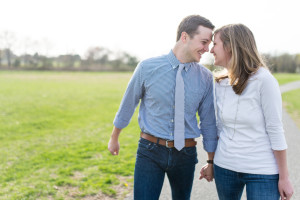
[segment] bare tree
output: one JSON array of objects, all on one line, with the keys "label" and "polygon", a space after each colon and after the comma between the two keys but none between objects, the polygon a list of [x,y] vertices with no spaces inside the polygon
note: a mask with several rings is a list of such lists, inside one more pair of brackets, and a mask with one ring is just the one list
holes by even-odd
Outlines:
[{"label": "bare tree", "polygon": [[4,50],[5,50],[6,60],[7,58],[7,63],[8,67],[11,67],[11,58],[12,46],[16,43],[16,39],[15,34],[9,31],[4,31],[4,32],[0,34],[0,43]]},{"label": "bare tree", "polygon": [[105,48],[101,47],[92,47],[88,49],[85,55],[85,56],[87,60],[87,64],[89,65],[98,64],[96,63],[104,65],[105,64],[108,62],[111,51]]}]

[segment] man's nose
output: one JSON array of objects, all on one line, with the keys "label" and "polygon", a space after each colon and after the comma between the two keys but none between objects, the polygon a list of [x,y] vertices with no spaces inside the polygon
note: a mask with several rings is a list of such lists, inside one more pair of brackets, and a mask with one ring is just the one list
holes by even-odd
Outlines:
[{"label": "man's nose", "polygon": [[208,52],[209,51],[209,47],[207,46],[205,46],[205,52]]}]

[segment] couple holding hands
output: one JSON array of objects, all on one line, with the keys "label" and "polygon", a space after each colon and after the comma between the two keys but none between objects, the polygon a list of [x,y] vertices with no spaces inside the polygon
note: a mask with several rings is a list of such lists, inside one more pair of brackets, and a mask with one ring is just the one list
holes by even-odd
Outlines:
[{"label": "couple holding hands", "polygon": [[[288,176],[286,152],[287,147],[282,122],[282,101],[278,83],[268,69],[258,51],[254,37],[250,29],[242,24],[230,24],[214,30],[214,25],[207,19],[198,15],[192,15],[184,18],[178,26],[176,43],[170,52],[166,55],[143,60],[137,66],[129,83],[114,121],[114,126],[108,146],[109,151],[114,155],[118,155],[120,146],[118,140],[121,130],[128,125],[137,106],[140,102],[139,114],[138,118],[141,134],[137,151],[134,178],[134,199],[141,200],[155,200],[159,199],[165,175],[167,174],[171,188],[173,200],[181,200],[190,199],[196,162],[198,162],[195,138],[202,136],[204,149],[208,155],[207,164],[200,170],[200,177],[212,182],[214,178],[219,199],[224,200],[239,200],[246,185],[247,200],[263,200],[290,199],[293,193],[293,188]],[[206,68],[199,64],[202,54],[208,51],[214,55],[215,60],[214,65],[223,67],[227,69],[226,73],[217,73],[213,74]],[[209,50],[209,45],[213,41],[213,47]],[[197,122],[197,112],[201,123]]]}]

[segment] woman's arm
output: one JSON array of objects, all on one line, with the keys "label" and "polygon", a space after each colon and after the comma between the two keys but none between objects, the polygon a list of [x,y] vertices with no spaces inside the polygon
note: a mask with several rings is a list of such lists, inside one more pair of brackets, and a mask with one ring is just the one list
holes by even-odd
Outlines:
[{"label": "woman's arm", "polygon": [[289,178],[287,163],[286,152],[287,146],[285,138],[284,133],[282,122],[282,99],[278,83],[274,77],[270,73],[265,73],[261,80],[262,81],[261,90],[261,103],[265,119],[266,128],[271,144],[278,167],[279,171],[279,178],[278,187],[281,199],[289,200],[293,193],[293,188]]},{"label": "woman's arm", "polygon": [[279,171],[279,178],[278,187],[281,198],[282,199],[284,199],[289,200],[293,194],[294,191],[291,183],[289,179],[289,175],[288,171],[286,155],[286,150],[277,151],[275,150],[273,151],[276,159]]}]

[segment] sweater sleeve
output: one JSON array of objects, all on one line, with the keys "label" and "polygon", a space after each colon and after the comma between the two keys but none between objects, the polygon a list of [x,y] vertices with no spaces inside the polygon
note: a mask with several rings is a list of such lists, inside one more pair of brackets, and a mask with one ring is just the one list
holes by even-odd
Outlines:
[{"label": "sweater sleeve", "polygon": [[278,83],[276,79],[268,72],[264,74],[261,80],[261,86],[260,90],[261,104],[265,120],[266,130],[270,140],[272,149],[275,150],[283,150],[287,149],[287,147],[282,121],[282,100],[280,91]]}]

